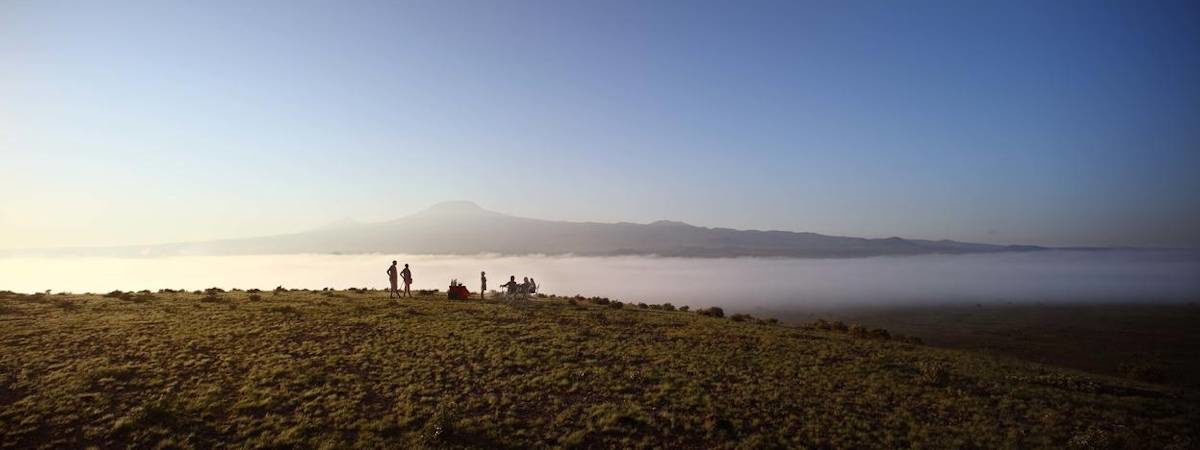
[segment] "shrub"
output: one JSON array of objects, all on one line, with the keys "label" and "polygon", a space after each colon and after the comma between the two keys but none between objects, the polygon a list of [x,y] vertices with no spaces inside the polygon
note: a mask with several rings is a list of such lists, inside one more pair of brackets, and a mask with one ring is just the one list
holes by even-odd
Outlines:
[{"label": "shrub", "polygon": [[218,287],[212,287],[205,290],[206,293],[223,293],[226,291]]},{"label": "shrub", "polygon": [[699,314],[711,317],[721,318],[724,317],[724,312],[722,308],[713,306],[715,307],[711,307],[699,310]]},{"label": "shrub", "polygon": [[750,315],[738,313],[739,314],[734,314],[730,316],[730,320],[737,322],[743,322],[748,321],[754,319]]},{"label": "shrub", "polygon": [[253,301],[257,301],[261,300],[261,296],[257,293],[251,293],[248,298],[249,300]]},{"label": "shrub", "polygon": [[1128,378],[1140,381],[1154,383],[1162,383],[1166,381],[1167,377],[1164,369],[1159,366],[1142,363],[1122,363],[1119,367],[1119,373]]},{"label": "shrub", "polygon": [[[604,297],[593,297],[589,300],[593,303],[599,305],[606,305],[610,304],[610,300],[608,298]],[[579,298],[578,296],[575,298]]]},{"label": "shrub", "polygon": [[941,363],[929,361],[922,361],[917,364],[918,375],[917,379],[920,383],[932,386],[942,386],[949,380],[949,373]]},{"label": "shrub", "polygon": [[647,309],[648,307],[648,305],[647,304],[643,302],[639,302],[638,304],[637,302],[637,307],[641,309]]},{"label": "shrub", "polygon": [[766,320],[767,324],[773,325],[777,325],[779,322],[780,321],[776,318],[767,318]]},{"label": "shrub", "polygon": [[678,310],[684,312],[688,312],[690,309],[690,307],[686,305],[685,305],[678,307]]},{"label": "shrub", "polygon": [[835,321],[830,323],[830,330],[838,332],[846,332],[849,330],[848,326],[844,323],[840,321]]},{"label": "shrub", "polygon": [[856,324],[850,326],[847,331],[851,336],[861,338],[866,338],[870,337],[869,330],[861,325]]},{"label": "shrub", "polygon": [[675,306],[668,302],[669,303],[663,303],[661,306],[662,309],[668,311],[672,311],[676,310]]},{"label": "shrub", "polygon": [[611,302],[607,304],[610,308],[616,309],[620,309],[624,306],[622,302],[618,301],[611,301]]},{"label": "shrub", "polygon": [[258,293],[262,292],[261,290],[256,288],[253,288],[246,291],[249,293]]}]

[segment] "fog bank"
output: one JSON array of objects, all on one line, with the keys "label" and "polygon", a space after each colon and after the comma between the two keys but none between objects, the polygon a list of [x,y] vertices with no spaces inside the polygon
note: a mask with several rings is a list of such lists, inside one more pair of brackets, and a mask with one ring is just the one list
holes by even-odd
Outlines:
[{"label": "fog bank", "polygon": [[290,288],[385,287],[385,271],[392,258],[412,265],[416,289],[445,289],[452,277],[464,282],[474,291],[478,290],[480,270],[488,271],[489,287],[495,288],[511,275],[535,277],[548,293],[607,297],[636,302],[686,304],[696,306],[719,305],[731,309],[798,308],[954,302],[1189,301],[1200,299],[1200,253],[1187,251],[1047,251],[1043,252],[966,255],[936,255],[833,259],[740,258],[706,259],[643,257],[543,257],[366,255],[190,256],[151,258],[0,258],[0,290],[92,292],[169,288],[201,289],[206,287],[270,289],[280,285]]}]

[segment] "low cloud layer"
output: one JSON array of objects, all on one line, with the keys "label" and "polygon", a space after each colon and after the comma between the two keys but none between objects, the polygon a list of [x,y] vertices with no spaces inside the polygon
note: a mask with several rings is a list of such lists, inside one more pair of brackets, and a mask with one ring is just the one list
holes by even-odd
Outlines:
[{"label": "low cloud layer", "polygon": [[393,258],[412,265],[416,288],[445,288],[453,277],[477,291],[480,271],[486,269],[492,289],[505,281],[509,275],[535,277],[548,293],[592,295],[651,303],[670,302],[697,306],[718,305],[733,309],[799,309],[849,306],[954,302],[1190,301],[1200,299],[1200,255],[1194,252],[1164,251],[1044,252],[945,256],[941,255],[844,259],[778,259],[756,258],[706,259],[638,257],[488,257],[369,255],[305,255],[135,258],[0,258],[0,289],[27,292],[43,291],[98,292],[168,288],[200,289],[213,286],[269,289],[279,285],[291,288],[383,287],[386,283],[385,269]]}]

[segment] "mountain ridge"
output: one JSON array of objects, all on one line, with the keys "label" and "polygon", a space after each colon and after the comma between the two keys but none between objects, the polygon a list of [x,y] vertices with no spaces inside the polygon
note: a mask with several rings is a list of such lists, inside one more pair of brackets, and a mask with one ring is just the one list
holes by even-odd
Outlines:
[{"label": "mountain ridge", "polygon": [[882,239],[825,235],[816,233],[775,230],[743,230],[697,226],[678,221],[660,220],[644,224],[624,222],[612,223],[557,221],[515,216],[488,210],[468,200],[435,204],[416,213],[388,221],[365,223],[344,219],[322,227],[302,232],[254,237],[148,245],[11,251],[7,254],[40,254],[106,256],[148,256],[326,253],[352,254],[389,253],[466,255],[475,254],[526,255],[532,254],[594,256],[646,255],[706,258],[729,257],[775,257],[834,258],[897,255],[984,253],[1046,250],[1038,246],[985,244],[942,240],[938,241],[892,237]]}]

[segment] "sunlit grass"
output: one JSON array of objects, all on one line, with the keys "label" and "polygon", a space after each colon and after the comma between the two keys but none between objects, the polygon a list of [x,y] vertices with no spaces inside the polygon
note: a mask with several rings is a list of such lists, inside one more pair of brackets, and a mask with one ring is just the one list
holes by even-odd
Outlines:
[{"label": "sunlit grass", "polygon": [[825,322],[800,329],[741,314],[725,317],[715,309],[687,313],[662,305],[621,304],[607,299],[552,298],[517,301],[453,302],[434,292],[394,302],[383,291],[209,291],[114,293],[102,295],[0,294],[0,443],[6,447],[158,446],[569,447],[715,448],[812,447],[1062,448],[1068,446],[1183,448],[1196,445],[1197,401],[1193,393],[918,345],[883,332]]}]

